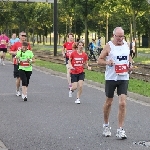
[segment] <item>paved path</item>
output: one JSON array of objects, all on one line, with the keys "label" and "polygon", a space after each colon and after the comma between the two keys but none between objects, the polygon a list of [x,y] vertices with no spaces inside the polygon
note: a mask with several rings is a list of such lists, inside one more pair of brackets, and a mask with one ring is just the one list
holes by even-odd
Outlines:
[{"label": "paved path", "polygon": [[15,97],[15,87],[14,85],[15,81],[12,76],[13,66],[8,61],[5,66],[0,66],[0,117],[1,121],[0,126],[0,139],[4,144],[9,150],[130,150],[144,150],[149,149],[143,146],[134,145],[133,142],[143,141],[150,141],[150,131],[149,127],[150,121],[149,117],[150,111],[150,107],[149,105],[137,103],[133,100],[127,100],[127,115],[125,124],[125,128],[128,138],[127,140],[119,140],[115,137],[117,126],[117,121],[118,101],[116,96],[115,98],[111,113],[110,124],[112,128],[112,137],[107,138],[102,136],[102,130],[103,118],[102,107],[105,99],[104,90],[86,83],[84,87],[80,105],[75,104],[74,101],[76,97],[76,92],[71,99],[68,96],[67,82],[65,78],[53,75],[47,72],[39,71],[38,69],[34,69],[31,79],[28,94],[28,101],[24,102],[20,97]]}]

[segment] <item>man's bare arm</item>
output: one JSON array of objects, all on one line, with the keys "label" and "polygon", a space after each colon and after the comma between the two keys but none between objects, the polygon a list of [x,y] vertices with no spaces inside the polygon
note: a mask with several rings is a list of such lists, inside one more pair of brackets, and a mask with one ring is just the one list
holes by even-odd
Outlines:
[{"label": "man's bare arm", "polygon": [[109,51],[110,53],[110,48],[109,44],[106,44],[106,45],[103,49],[98,59],[98,64],[103,65],[112,65],[113,64],[112,60],[106,61],[106,56],[108,56]]}]

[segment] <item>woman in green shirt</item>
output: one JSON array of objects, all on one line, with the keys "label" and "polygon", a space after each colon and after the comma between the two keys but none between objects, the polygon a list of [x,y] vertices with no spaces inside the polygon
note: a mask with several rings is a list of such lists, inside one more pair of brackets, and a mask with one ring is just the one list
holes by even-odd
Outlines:
[{"label": "woman in green shirt", "polygon": [[22,49],[18,51],[16,56],[18,60],[19,64],[19,74],[22,81],[22,97],[24,101],[27,101],[27,88],[29,84],[30,77],[32,73],[32,63],[35,61],[33,52],[32,51],[27,49],[28,45],[28,43],[27,42],[23,42],[22,45]]}]

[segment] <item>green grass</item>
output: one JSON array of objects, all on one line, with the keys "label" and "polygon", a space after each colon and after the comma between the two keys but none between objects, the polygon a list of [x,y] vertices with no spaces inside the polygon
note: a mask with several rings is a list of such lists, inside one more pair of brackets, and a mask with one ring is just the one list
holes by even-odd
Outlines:
[{"label": "green grass", "polygon": [[65,73],[66,72],[66,68],[65,65],[58,64],[50,62],[48,62],[36,59],[35,65],[42,67],[43,67],[54,70],[55,71],[57,71]]},{"label": "green grass", "polygon": [[150,97],[150,91],[149,93],[150,89],[150,82],[147,82],[135,79],[130,79],[129,82],[129,86],[128,90],[131,92],[141,94],[139,95],[143,95],[149,97]]},{"label": "green grass", "polygon": [[137,63],[150,64],[150,48],[137,48],[138,52],[138,54],[137,59],[135,56],[134,61],[135,62]]},{"label": "green grass", "polygon": [[134,58],[134,62],[138,63],[149,64],[150,64],[150,57],[144,56],[139,56],[136,58]]},{"label": "green grass", "polygon": [[104,78],[104,74],[103,74],[99,72],[89,71],[90,70],[85,70],[85,75],[86,79],[91,80],[95,82],[98,82],[104,84],[105,83]]},{"label": "green grass", "polygon": [[[54,48],[54,46],[52,45],[45,45],[37,44],[33,46],[31,44],[33,52],[34,50],[38,50],[39,52],[39,50],[44,51],[49,51],[53,52]],[[59,53],[62,49],[62,46],[58,46],[57,50]]]},{"label": "green grass", "polygon": [[150,48],[137,48],[138,53],[150,54]]}]

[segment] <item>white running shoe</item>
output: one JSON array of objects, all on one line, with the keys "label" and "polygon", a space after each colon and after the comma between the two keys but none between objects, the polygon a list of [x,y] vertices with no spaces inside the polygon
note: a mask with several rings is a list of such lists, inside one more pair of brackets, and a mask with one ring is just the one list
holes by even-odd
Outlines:
[{"label": "white running shoe", "polygon": [[24,100],[25,101],[27,101],[27,97],[25,95]]},{"label": "white running shoe", "polygon": [[78,97],[75,102],[76,104],[80,104],[80,99]]},{"label": "white running shoe", "polygon": [[103,125],[103,136],[108,137],[112,136],[111,135],[111,130],[110,132],[111,128],[111,127]]},{"label": "white running shoe", "polygon": [[72,93],[73,93],[70,89],[69,91],[69,97],[72,97]]},{"label": "white running shoe", "polygon": [[21,95],[20,91],[16,91],[16,96],[21,96]]},{"label": "white running shoe", "polygon": [[22,93],[22,99],[25,101],[27,101],[27,95],[23,95]]},{"label": "white running shoe", "polygon": [[5,65],[4,61],[3,60],[2,65]]},{"label": "white running shoe", "polygon": [[120,139],[127,139],[127,137],[125,133],[125,130],[123,129],[117,129],[117,132],[116,137],[118,137]]}]

